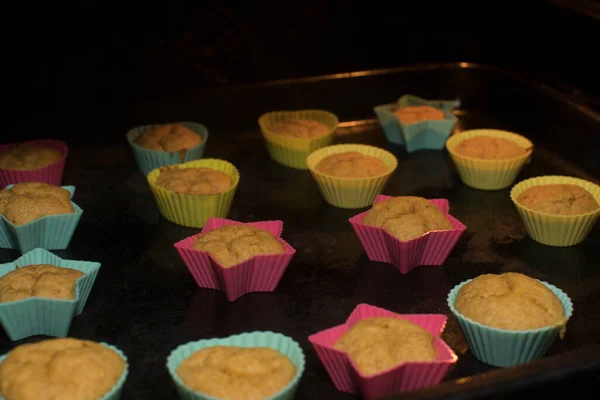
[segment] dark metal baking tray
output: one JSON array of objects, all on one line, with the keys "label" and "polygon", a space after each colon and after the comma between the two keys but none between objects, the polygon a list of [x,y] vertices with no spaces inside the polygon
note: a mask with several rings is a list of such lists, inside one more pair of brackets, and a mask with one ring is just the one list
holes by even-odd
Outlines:
[{"label": "dark metal baking tray", "polygon": [[[394,101],[405,92],[432,99],[461,99],[457,129],[486,128],[508,129],[526,135],[536,144],[531,163],[525,167],[517,180],[544,174],[566,174],[594,181],[600,175],[599,116],[564,93],[501,69],[465,64],[431,65],[269,83],[150,98],[76,104],[43,104],[35,113],[47,129],[24,136],[22,130],[6,128],[5,141],[45,137],[65,139],[71,147],[63,183],[77,186],[74,200],[85,212],[68,250],[54,252],[64,258],[101,261],[102,267],[83,314],[73,320],[70,336],[108,342],[121,348],[130,358],[130,372],[123,399],[163,399],[177,397],[164,365],[167,355],[178,345],[189,341],[257,330],[272,330],[289,335],[301,344],[307,356],[307,367],[296,397],[300,399],[342,399],[354,397],[336,391],[306,338],[311,334],[343,322],[357,304],[367,303],[401,313],[443,313],[450,316],[443,337],[460,358],[441,385],[409,394],[405,398],[499,398],[547,390],[556,395],[567,384],[588,385],[600,369],[600,283],[600,231],[598,225],[584,243],[570,248],[552,248],[534,242],[527,235],[506,190],[491,192],[477,191],[462,184],[446,151],[424,151],[407,154],[400,148],[387,144],[371,107]],[[198,231],[172,224],[160,216],[144,177],[137,170],[125,139],[126,130],[137,125],[194,119],[207,125],[210,135],[204,156],[228,159],[240,169],[241,181],[229,217],[241,221],[283,219],[283,236],[298,251],[275,292],[249,294],[230,304],[221,292],[198,288],[175,251],[173,243]],[[336,113],[343,122],[335,141],[366,143],[391,149],[400,162],[384,194],[448,198],[452,214],[469,227],[443,267],[421,267],[403,276],[391,265],[368,261],[347,219],[363,210],[338,209],[325,204],[308,172],[281,167],[269,158],[257,125],[258,115],[274,109],[322,108]],[[516,270],[557,285],[571,296],[575,309],[565,338],[554,343],[546,358],[525,366],[496,370],[475,360],[446,304],[446,294],[455,284],[483,273],[497,273]],[[40,340],[36,337],[12,343],[3,334],[0,338],[1,354],[21,343]],[[0,250],[0,262],[10,262],[20,255],[13,250]]]}]

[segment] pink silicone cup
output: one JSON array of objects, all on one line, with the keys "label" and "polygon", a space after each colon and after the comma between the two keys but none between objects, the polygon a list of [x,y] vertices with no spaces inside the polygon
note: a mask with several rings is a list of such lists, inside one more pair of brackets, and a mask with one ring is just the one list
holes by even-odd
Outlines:
[{"label": "pink silicone cup", "polygon": [[52,184],[57,186],[61,186],[63,173],[68,152],[68,147],[64,142],[52,139],[43,139],[24,142],[0,145],[0,153],[17,146],[32,146],[49,147],[59,151],[62,155],[60,159],[51,165],[30,171],[25,171],[0,169],[0,188],[3,188],[10,184],[25,182],[42,182]]},{"label": "pink silicone cup", "polygon": [[[382,228],[364,225],[362,221],[368,210],[349,219],[349,220],[361,243],[369,259],[373,261],[391,263],[404,275],[418,266],[437,266],[442,265],[466,228],[460,221],[448,214],[449,206],[447,199],[428,199],[434,204],[447,216],[453,228],[452,230],[438,231],[431,231],[417,238],[407,241],[401,241],[395,238]],[[373,204],[389,199],[392,196],[378,195]]]},{"label": "pink silicone cup", "polygon": [[226,225],[250,225],[271,232],[285,247],[284,254],[268,255],[259,255],[229,268],[224,268],[207,252],[196,250],[191,248],[198,234],[189,237],[175,243],[175,247],[197,283],[200,287],[224,291],[227,298],[231,303],[248,292],[266,292],[275,290],[282,276],[296,251],[280,237],[283,227],[283,221],[270,221],[246,223],[220,218],[210,218],[203,227],[201,235]]},{"label": "pink silicone cup", "polygon": [[[449,369],[459,359],[448,345],[439,337],[445,328],[447,316],[439,314],[412,314],[400,315],[380,308],[365,304],[360,304],[354,310],[344,324],[311,335],[309,339],[322,363],[327,371],[337,390],[357,395],[361,395],[367,399],[379,398],[438,384],[442,381]],[[435,336],[434,345],[438,352],[438,359],[433,362],[406,362],[386,371],[373,375],[368,376],[362,374],[347,354],[333,347],[337,340],[352,326],[358,321],[373,317],[389,317],[408,320],[422,327]]]}]

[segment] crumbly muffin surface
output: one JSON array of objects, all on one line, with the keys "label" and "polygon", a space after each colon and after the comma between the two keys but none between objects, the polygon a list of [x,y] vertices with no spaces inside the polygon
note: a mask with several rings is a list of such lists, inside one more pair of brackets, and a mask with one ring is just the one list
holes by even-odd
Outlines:
[{"label": "crumbly muffin surface", "polygon": [[468,157],[485,160],[502,160],[516,158],[525,155],[529,150],[520,146],[516,143],[507,139],[488,136],[476,136],[462,141],[458,143],[455,149],[456,153],[466,157]]},{"label": "crumbly muffin surface", "polygon": [[115,385],[125,369],[125,362],[122,357],[112,350],[95,342],[70,338],[60,338],[47,340],[31,344],[23,344],[10,351],[7,357],[0,365],[0,392],[5,400],[38,400],[42,399],[55,400],[98,400]]},{"label": "crumbly muffin surface", "polygon": [[49,184],[36,182],[16,183],[11,189],[5,189],[0,191],[0,214],[2,214],[10,221],[17,226],[23,225],[48,215],[72,214],[75,211],[70,200],[70,194],[67,190],[57,186]]},{"label": "crumbly muffin surface", "polygon": [[202,142],[202,138],[192,130],[182,125],[165,124],[155,126],[145,131],[135,139],[135,143],[144,148],[157,151],[163,151],[171,153],[179,151],[184,151],[196,146]]},{"label": "crumbly muffin surface", "polygon": [[456,297],[454,306],[459,313],[468,318],[484,325],[496,328],[510,330],[527,330],[559,325],[565,322],[565,313],[563,304],[554,293],[539,281],[519,273],[505,273],[500,275],[488,274],[481,275],[461,287]]},{"label": "crumbly muffin surface", "polygon": [[227,173],[208,168],[186,168],[162,167],[156,181],[156,185],[173,192],[178,193],[196,195],[209,195],[218,194],[226,191],[232,186],[232,179]]},{"label": "crumbly muffin surface", "polygon": [[272,132],[284,136],[296,138],[310,139],[320,137],[328,134],[330,130],[325,124],[314,120],[300,119],[289,119],[272,124],[269,128]]},{"label": "crumbly muffin surface", "polygon": [[361,320],[355,324],[335,343],[334,348],[345,352],[353,360],[360,371],[367,376],[388,370],[405,362],[432,361],[437,360],[437,351],[434,345],[434,336],[418,325],[406,320],[388,317],[374,317]]},{"label": "crumbly muffin surface", "polygon": [[384,229],[393,236],[402,241],[406,241],[414,239],[428,232],[436,230],[448,230],[452,229],[452,225],[448,219],[440,209],[428,200],[420,197],[408,196],[401,196],[397,197],[393,197],[381,202],[375,203],[371,209],[365,215],[362,221],[364,225],[380,227]]},{"label": "crumbly muffin surface", "polygon": [[402,123],[406,124],[410,124],[419,122],[427,120],[444,120],[444,112],[438,109],[428,105],[422,105],[420,106],[410,106],[399,108],[394,110],[394,114],[399,118]]},{"label": "crumbly muffin surface", "polygon": [[296,369],[290,359],[281,353],[271,348],[247,348],[223,346],[216,346],[199,350],[181,362],[176,372],[185,384],[193,390],[222,399],[235,400],[262,400],[276,394],[285,388],[294,378],[296,374]]},{"label": "crumbly muffin surface", "polygon": [[226,225],[202,235],[198,236],[192,246],[192,249],[204,251],[208,252],[221,265],[226,269],[258,255],[277,254],[283,254],[285,251],[285,247],[274,235],[267,231],[248,225]]},{"label": "crumbly muffin surface", "polygon": [[598,203],[592,195],[583,188],[577,185],[565,184],[549,184],[532,187],[525,190],[518,196],[517,201],[522,205],[532,210],[555,215],[576,215],[596,211],[599,207]]},{"label": "crumbly muffin surface", "polygon": [[63,155],[57,150],[49,147],[29,146],[17,146],[0,153],[0,168],[10,170],[25,170],[29,171],[34,170],[48,166],[58,161]]},{"label": "crumbly muffin surface", "polygon": [[55,299],[75,299],[76,284],[77,280],[85,274],[74,269],[59,267],[47,264],[33,264],[18,268],[1,277],[0,278],[0,303],[15,301],[31,297],[41,297]]},{"label": "crumbly muffin surface", "polygon": [[353,151],[334,154],[329,156],[320,161],[315,167],[317,171],[324,174],[341,178],[366,178],[381,175],[387,173],[390,169],[382,160],[376,157],[366,155],[362,153]]}]

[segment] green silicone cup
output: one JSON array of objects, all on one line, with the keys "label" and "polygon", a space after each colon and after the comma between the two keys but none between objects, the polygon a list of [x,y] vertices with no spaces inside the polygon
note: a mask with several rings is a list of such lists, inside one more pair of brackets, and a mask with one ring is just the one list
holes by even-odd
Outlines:
[{"label": "green silicone cup", "polygon": [[70,260],[64,260],[46,250],[38,248],[25,254],[11,263],[0,264],[0,277],[1,277],[18,268],[33,264],[49,264],[59,267],[74,269],[83,272],[84,276],[79,278],[77,282],[75,300],[62,300],[33,297],[11,302],[0,303],[0,322],[9,338],[14,341],[36,335],[43,335],[59,337],[67,336],[70,325],[74,316],[81,314],[84,308],[101,265],[97,262],[93,262]]},{"label": "green silicone cup", "polygon": [[[128,360],[125,354],[121,350],[116,347],[106,343],[100,341],[99,345],[100,344],[116,352],[125,362],[125,368],[119,379],[115,385],[105,394],[98,400],[116,400],[120,399],[123,387],[128,375],[129,369]],[[0,364],[4,361],[7,356],[7,354],[0,356]],[[0,400],[5,400],[5,398],[0,395]]]},{"label": "green silicone cup", "polygon": [[[0,215],[0,248],[18,249],[22,254],[36,248],[41,248],[55,250],[62,250],[67,248],[84,211],[80,207],[71,201],[74,210],[73,214],[47,215],[39,219],[20,226],[16,226],[2,215]],[[70,192],[72,198],[75,192],[75,186],[61,186],[65,189]],[[14,185],[8,185],[6,189],[11,189]]]},{"label": "green silicone cup", "polygon": [[[450,292],[447,299],[448,305],[459,323],[468,343],[469,348],[476,358],[487,364],[498,367],[510,367],[542,358],[566,324],[562,325],[529,330],[513,331],[489,327],[462,316],[454,307],[455,300],[460,288],[472,280],[472,278],[454,287]],[[563,304],[567,320],[571,317],[573,310],[572,300],[562,291],[553,285],[540,281],[554,293]]]},{"label": "green silicone cup", "polygon": [[167,359],[167,368],[176,386],[177,391],[181,400],[218,400],[217,398],[194,391],[185,385],[178,375],[176,371],[181,362],[190,356],[195,352],[205,348],[217,346],[233,346],[250,348],[259,347],[269,347],[278,351],[288,357],[295,366],[297,370],[295,378],[280,392],[265,400],[289,400],[293,399],[299,383],[305,368],[305,355],[298,343],[288,337],[278,333],[267,332],[255,332],[245,333],[224,338],[202,340],[181,345],[171,352]]},{"label": "green silicone cup", "polygon": [[165,151],[158,151],[144,148],[136,144],[135,141],[143,132],[157,125],[155,124],[140,126],[131,129],[127,134],[127,139],[132,150],[138,167],[144,176],[154,169],[168,165],[172,165],[195,160],[202,158],[206,143],[208,139],[208,131],[205,126],[194,122],[173,122],[174,125],[183,125],[199,135],[202,139],[201,143],[187,150],[182,161],[179,152],[170,153]]}]

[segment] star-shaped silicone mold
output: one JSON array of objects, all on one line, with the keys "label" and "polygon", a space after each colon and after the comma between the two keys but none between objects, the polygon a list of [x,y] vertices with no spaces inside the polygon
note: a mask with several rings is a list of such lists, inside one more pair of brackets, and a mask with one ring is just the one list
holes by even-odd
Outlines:
[{"label": "star-shaped silicone mold", "polygon": [[52,299],[39,297],[32,297],[15,301],[0,303],[0,320],[5,331],[11,340],[16,340],[35,335],[45,335],[59,337],[66,337],[73,317],[81,314],[84,308],[101,265],[97,262],[70,260],[65,260],[46,250],[38,248],[23,255],[11,263],[0,264],[0,277],[18,268],[34,264],[50,264],[58,267],[75,269],[86,274],[77,280],[75,300]]},{"label": "star-shaped silicone mold", "polygon": [[250,292],[266,292],[275,290],[283,274],[296,251],[280,237],[283,229],[283,221],[269,221],[245,223],[221,218],[210,218],[202,229],[201,235],[226,225],[249,225],[271,232],[285,247],[285,252],[281,254],[255,256],[245,261],[226,269],[216,261],[208,252],[192,249],[192,245],[198,235],[194,235],[175,243],[175,247],[197,283],[200,287],[224,291],[229,301],[234,301],[243,295]]},{"label": "star-shaped silicone mold", "polygon": [[[440,150],[444,148],[446,140],[450,135],[458,119],[452,114],[452,110],[460,105],[460,101],[432,100],[427,100],[411,95],[404,95],[395,103],[376,106],[374,110],[389,142],[399,145],[405,145],[407,152],[411,152],[425,149]],[[421,106],[428,105],[443,111],[445,118],[442,120],[427,120],[405,125],[393,112],[395,109],[410,106]]]},{"label": "star-shaped silicone mold", "polygon": [[[368,210],[351,218],[349,220],[370,260],[381,262],[391,263],[404,275],[418,266],[431,266],[442,265],[466,228],[466,226],[449,214],[449,202],[445,199],[428,199],[434,204],[446,215],[452,226],[453,230],[435,231],[430,231],[419,237],[408,241],[401,241],[390,234],[384,228],[369,226],[361,223]],[[379,195],[375,199],[374,204],[391,198],[391,196]]]},{"label": "star-shaped silicone mold", "polygon": [[[446,325],[447,316],[438,314],[397,314],[380,308],[365,304],[360,304],[354,310],[344,324],[311,335],[309,339],[322,363],[327,371],[337,390],[363,396],[367,399],[374,399],[392,395],[440,383],[452,365],[459,359],[452,350],[440,337]],[[337,340],[357,322],[364,319],[374,317],[389,317],[408,320],[424,328],[434,336],[434,345],[438,354],[437,360],[432,362],[406,362],[386,371],[369,376],[362,374],[349,356],[345,353],[333,347]]]}]

